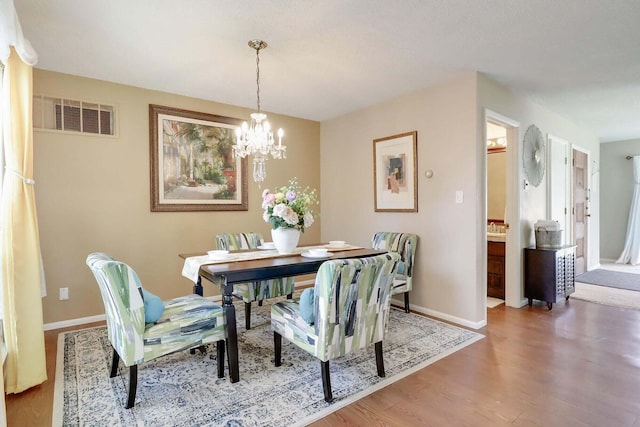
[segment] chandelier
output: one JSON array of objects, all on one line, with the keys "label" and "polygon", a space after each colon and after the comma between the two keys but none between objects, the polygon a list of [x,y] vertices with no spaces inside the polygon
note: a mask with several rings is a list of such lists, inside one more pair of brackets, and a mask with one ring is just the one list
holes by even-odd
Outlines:
[{"label": "chandelier", "polygon": [[271,127],[267,120],[267,115],[261,112],[260,103],[260,84],[259,51],[267,47],[267,43],[261,40],[249,40],[248,45],[256,51],[257,112],[250,114],[251,119],[250,123],[244,122],[240,128],[236,129],[236,143],[233,147],[233,154],[235,158],[243,158],[249,155],[253,155],[253,177],[254,181],[260,183],[266,179],[266,168],[265,163],[269,155],[275,159],[279,159],[286,158],[286,146],[282,145],[283,130],[279,129],[277,133],[278,141],[276,145]]}]

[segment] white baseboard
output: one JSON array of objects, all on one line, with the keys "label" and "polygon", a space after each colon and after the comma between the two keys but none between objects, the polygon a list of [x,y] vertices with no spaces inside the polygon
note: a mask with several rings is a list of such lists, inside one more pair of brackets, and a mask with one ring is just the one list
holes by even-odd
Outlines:
[{"label": "white baseboard", "polygon": [[[435,317],[443,320],[474,329],[479,329],[486,326],[487,324],[486,320],[478,322],[472,322],[466,319],[461,318],[437,311],[414,305],[415,304],[410,304],[410,309],[415,312]],[[404,307],[404,300],[400,303],[398,300],[392,299],[392,303],[397,303],[402,307]]]},{"label": "white baseboard", "polygon": [[44,324],[44,331],[64,328],[86,324],[106,320],[106,314],[99,315],[79,318],[62,321],[49,323]]}]

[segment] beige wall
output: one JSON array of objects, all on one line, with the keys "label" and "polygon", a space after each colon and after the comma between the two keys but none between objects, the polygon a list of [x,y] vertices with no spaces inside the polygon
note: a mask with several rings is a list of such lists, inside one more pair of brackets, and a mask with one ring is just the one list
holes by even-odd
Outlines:
[{"label": "beige wall", "polygon": [[[48,295],[43,301],[45,324],[103,314],[104,310],[97,285],[85,263],[86,256],[92,251],[104,251],[130,264],[138,273],[145,287],[164,298],[174,297],[192,291],[192,284],[180,275],[182,264],[177,253],[204,251],[213,248],[215,233],[225,232],[257,231],[270,240],[269,225],[262,220],[261,191],[249,176],[249,211],[231,212],[184,212],[168,213],[150,212],[149,143],[149,103],[245,119],[252,111],[246,109],[207,101],[35,69],[34,74],[34,93],[113,104],[118,108],[118,137],[85,136],[38,131],[34,131],[34,154],[37,208]],[[261,189],[285,185],[291,177],[297,176],[301,184],[320,189],[320,173],[318,159],[320,152],[320,124],[315,122],[270,113],[269,119],[276,126],[285,128],[288,159],[267,161],[267,179]],[[302,237],[301,243],[320,242],[322,216]],[[60,287],[68,287],[70,300],[58,301]],[[205,285],[205,296],[217,293],[211,285]]]},{"label": "beige wall", "polygon": [[600,148],[600,158],[599,171],[601,188],[603,189],[600,202],[601,207],[600,228],[602,232],[600,245],[601,259],[615,260],[621,255],[625,243],[629,213],[633,191],[633,160],[627,160],[626,156],[640,155],[640,139],[603,143]]},{"label": "beige wall", "polygon": [[[419,237],[411,303],[432,313],[461,322],[473,323],[484,319],[475,310],[480,291],[476,285],[477,220],[481,215],[475,202],[478,196],[475,182],[477,173],[475,74],[470,74],[447,83],[432,87],[380,105],[375,106],[321,123],[321,134],[323,239],[341,239],[361,245],[368,245],[375,231],[398,231],[416,233]],[[418,213],[374,213],[373,174],[373,139],[389,136],[413,130],[417,131],[418,181]],[[458,189],[464,192],[464,204],[455,204],[455,193]],[[435,172],[431,179],[424,177],[427,169],[431,169]]]}]

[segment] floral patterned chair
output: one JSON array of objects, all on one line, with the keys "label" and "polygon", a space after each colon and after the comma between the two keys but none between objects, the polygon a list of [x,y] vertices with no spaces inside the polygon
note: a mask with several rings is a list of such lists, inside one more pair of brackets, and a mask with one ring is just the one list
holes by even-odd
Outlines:
[{"label": "floral patterned chair", "polygon": [[[395,252],[372,257],[348,259],[328,260],[323,263],[317,273],[314,288],[305,289],[300,299],[280,302],[273,305],[271,311],[271,324],[274,331],[275,365],[280,367],[281,357],[282,337],[321,360],[321,373],[325,400],[330,403],[333,399],[330,379],[329,360],[337,358],[354,351],[375,344],[377,372],[380,377],[385,377],[382,349],[382,342],[386,330],[390,309],[392,283],[398,267],[400,256]],[[307,291],[313,297],[305,298]]]},{"label": "floral patterned chair", "polygon": [[[278,297],[286,295],[288,299],[291,299],[295,286],[295,282],[293,277],[282,278],[244,283],[234,285],[234,295],[244,301],[245,309],[245,326],[248,331],[251,325],[250,321],[251,307],[251,303],[256,300],[261,307],[264,299]],[[259,233],[251,232],[249,233],[224,233],[216,235],[216,243],[217,249],[232,250],[251,249],[255,249],[263,243],[262,237]]]},{"label": "floral patterned chair", "polygon": [[396,252],[400,254],[401,260],[396,277],[393,284],[392,295],[404,293],[404,306],[405,312],[410,313],[409,293],[412,289],[412,279],[415,255],[418,242],[418,236],[414,234],[393,232],[376,232],[372,239],[372,249],[387,250],[391,252]]},{"label": "floral patterned chair", "polygon": [[224,358],[227,330],[222,307],[198,295],[189,295],[164,301],[164,309],[158,320],[152,323],[145,323],[145,304],[141,282],[134,270],[126,264],[115,260],[105,253],[92,253],[87,258],[86,262],[97,280],[105,306],[108,337],[113,347],[113,356],[110,377],[116,377],[120,358],[129,369],[129,387],[126,408],[134,407],[137,384],[137,368],[139,364],[168,354],[188,349],[194,349],[213,342],[217,342],[217,361],[218,377],[224,377]]}]

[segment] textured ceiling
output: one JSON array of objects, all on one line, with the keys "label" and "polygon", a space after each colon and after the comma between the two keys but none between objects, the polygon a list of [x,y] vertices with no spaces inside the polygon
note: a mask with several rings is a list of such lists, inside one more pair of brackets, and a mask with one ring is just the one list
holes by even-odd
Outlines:
[{"label": "textured ceiling", "polygon": [[314,120],[322,121],[438,83],[475,69],[539,104],[593,131],[603,141],[640,138],[640,0],[313,0],[181,0],[14,0],[23,31],[39,55],[38,68],[186,95],[251,108],[256,107],[255,52],[246,45],[251,38],[267,40],[269,47],[260,53],[261,97],[263,110]]}]

